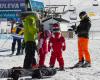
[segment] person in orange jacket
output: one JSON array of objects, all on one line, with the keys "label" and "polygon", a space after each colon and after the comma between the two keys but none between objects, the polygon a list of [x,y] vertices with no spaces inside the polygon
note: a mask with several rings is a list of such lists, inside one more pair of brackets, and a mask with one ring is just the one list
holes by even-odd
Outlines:
[{"label": "person in orange jacket", "polygon": [[74,67],[91,67],[91,61],[90,54],[88,50],[89,36],[89,32],[91,27],[91,23],[89,18],[86,12],[85,11],[81,11],[83,12],[80,12],[79,16],[81,20],[80,23],[76,29],[76,31],[75,31],[78,37],[78,51],[79,61],[77,64],[76,63]]},{"label": "person in orange jacket", "polygon": [[60,31],[60,27],[58,23],[54,23],[52,29],[53,27],[53,32],[49,41],[49,51],[52,50],[51,53],[50,64],[49,62],[50,66],[50,67],[54,67],[56,59],[57,59],[57,60],[59,63],[59,68],[60,70],[64,70],[64,60],[62,54],[63,52],[66,48],[65,40],[63,36],[62,36]]}]

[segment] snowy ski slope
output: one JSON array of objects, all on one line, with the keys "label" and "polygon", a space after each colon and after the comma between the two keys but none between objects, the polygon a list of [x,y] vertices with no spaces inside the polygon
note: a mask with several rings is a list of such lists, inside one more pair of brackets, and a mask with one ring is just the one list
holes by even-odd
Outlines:
[{"label": "snowy ski slope", "polygon": [[[40,80],[100,80],[100,39],[91,39],[89,43],[89,51],[91,55],[92,65],[92,67],[90,68],[86,68],[72,69],[74,70],[67,69],[64,71],[58,71],[56,75],[50,78],[44,79],[39,79]],[[65,63],[65,67],[69,67],[74,65],[78,60],[78,54],[77,43],[77,39],[66,39],[66,50],[67,51],[63,52],[64,61]],[[22,55],[20,56],[6,57],[2,57],[0,56],[0,69],[7,69],[18,66],[23,66],[24,56],[26,55]],[[45,0],[45,3],[48,4],[63,4],[67,3],[68,0]],[[100,31],[100,20],[94,20],[96,21],[92,21],[92,25],[93,23],[91,30]],[[72,0],[77,2],[75,3],[74,1],[74,4],[80,5],[85,6],[88,5],[87,1],[92,1],[90,0],[74,0]],[[8,40],[3,47],[8,48],[12,47],[11,46],[11,44],[12,40]],[[45,62],[48,67],[49,65],[50,53],[48,53],[46,57],[46,61]],[[99,13],[100,10],[98,10],[99,8],[97,10],[92,8],[91,6],[89,7],[87,8],[89,9],[83,8],[84,9],[85,9],[89,11],[91,8],[91,10],[95,10],[95,12]],[[3,54],[1,55],[9,54],[12,52],[10,51],[8,52],[0,52],[0,55]],[[2,48],[1,46],[4,42],[6,40],[1,40],[0,38],[0,48]],[[100,33],[93,37],[100,37]],[[56,61],[56,66],[57,68],[58,64]],[[79,7],[81,6],[78,6],[79,9],[77,10],[81,9],[83,9]],[[7,80],[5,79],[0,79],[1,80]],[[37,79],[35,79],[35,80],[39,80]],[[36,57],[37,59],[37,54]],[[84,1],[84,5],[83,4]]]}]

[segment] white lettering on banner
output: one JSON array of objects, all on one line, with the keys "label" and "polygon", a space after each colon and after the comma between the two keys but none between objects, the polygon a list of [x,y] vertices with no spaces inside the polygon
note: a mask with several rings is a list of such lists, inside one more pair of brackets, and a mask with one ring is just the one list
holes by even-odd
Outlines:
[{"label": "white lettering on banner", "polygon": [[25,7],[25,3],[20,3],[20,7]]},{"label": "white lettering on banner", "polygon": [[7,13],[9,14],[5,13],[4,14],[0,14],[0,17],[4,16],[2,17],[8,17],[17,16],[17,14],[11,14]]},{"label": "white lettering on banner", "polygon": [[20,4],[18,3],[7,3],[9,4],[5,3],[1,3],[3,4],[0,4],[0,8],[3,9],[15,9],[13,8],[18,9],[20,8]]}]

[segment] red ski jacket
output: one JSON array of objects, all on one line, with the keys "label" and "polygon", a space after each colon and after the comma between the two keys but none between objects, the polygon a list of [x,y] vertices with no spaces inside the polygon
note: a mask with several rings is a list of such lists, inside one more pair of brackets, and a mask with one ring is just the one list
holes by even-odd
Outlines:
[{"label": "red ski jacket", "polygon": [[59,33],[54,33],[56,34],[53,34],[49,41],[49,48],[48,46],[49,52],[51,48],[53,50],[51,51],[57,52],[61,52],[65,50],[66,48],[65,40],[63,36]]}]

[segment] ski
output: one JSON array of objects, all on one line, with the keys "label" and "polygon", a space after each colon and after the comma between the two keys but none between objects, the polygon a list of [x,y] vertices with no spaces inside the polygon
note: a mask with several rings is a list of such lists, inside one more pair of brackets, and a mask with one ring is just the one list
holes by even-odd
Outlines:
[{"label": "ski", "polygon": [[9,57],[18,56],[20,55],[16,55],[8,54],[6,55],[0,55],[0,57]]},{"label": "ski", "polygon": [[92,66],[82,67],[77,67],[73,66],[71,67],[65,67],[65,69],[73,69],[84,68],[90,68]]},{"label": "ski", "polygon": [[[0,49],[0,52],[7,52],[11,51],[11,49]],[[15,50],[17,50],[16,47]]]},{"label": "ski", "polygon": [[4,52],[11,51],[11,49],[4,49],[6,50],[0,49],[0,52]]},{"label": "ski", "polygon": [[6,54],[8,55],[0,55],[0,57],[11,57],[13,55],[10,54]]},{"label": "ski", "polygon": [[59,68],[57,67],[55,68],[57,71],[65,71],[65,68],[62,70]]},{"label": "ski", "polygon": [[[19,77],[19,80],[32,80],[32,77],[31,76],[28,76],[24,77]],[[52,77],[50,76],[42,76],[44,77],[40,79],[47,79]],[[6,80],[14,80],[11,78],[6,78]],[[36,79],[38,78],[33,78]],[[3,78],[2,77],[2,79],[3,79]]]},{"label": "ski", "polygon": [[65,69],[71,69],[78,68],[80,67],[76,67],[72,66],[73,67],[65,67]]}]

